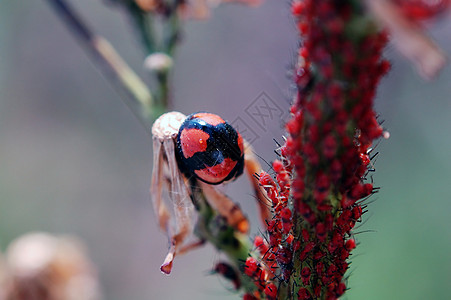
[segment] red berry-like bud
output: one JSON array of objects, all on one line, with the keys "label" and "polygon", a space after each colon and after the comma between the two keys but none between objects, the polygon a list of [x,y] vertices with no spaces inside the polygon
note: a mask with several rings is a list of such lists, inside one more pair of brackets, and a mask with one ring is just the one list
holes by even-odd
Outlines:
[{"label": "red berry-like bud", "polygon": [[334,158],[336,151],[337,147],[337,143],[334,136],[331,133],[324,138],[323,145],[323,154],[326,159],[330,159]]},{"label": "red berry-like bud", "polygon": [[254,246],[259,250],[260,254],[264,255],[264,254],[268,252],[269,248],[267,244],[265,243],[264,239],[260,236],[256,236],[254,240]]},{"label": "red berry-like bud", "polygon": [[309,239],[309,233],[306,229],[302,229],[301,234],[302,232],[302,237],[304,242],[307,242]]},{"label": "red berry-like bud", "polygon": [[269,299],[275,299],[277,296],[277,288],[275,284],[271,283],[270,283],[266,285],[264,292]]},{"label": "red berry-like bud", "polygon": [[348,251],[349,251],[353,250],[356,246],[356,243],[354,239],[349,239],[348,241],[347,239],[345,246]]},{"label": "red berry-like bud", "polygon": [[305,286],[309,285],[310,278],[311,272],[310,268],[308,267],[304,267],[301,271],[301,276],[303,283]]},{"label": "red berry-like bud", "polygon": [[343,293],[344,295],[344,293],[346,289],[346,287],[345,283],[341,282],[338,286],[338,288],[337,292],[340,297]]},{"label": "red berry-like bud", "polygon": [[301,15],[304,11],[305,10],[305,6],[304,2],[293,2],[292,9],[292,11],[293,15],[297,16]]},{"label": "red berry-like bud", "polygon": [[259,184],[263,186],[269,186],[267,185],[275,186],[274,180],[273,179],[268,173],[263,171],[263,172],[260,173],[259,180]]},{"label": "red berry-like bud", "polygon": [[352,210],[352,217],[355,221],[356,220],[360,219],[361,216],[363,212],[362,213],[362,208],[359,206],[355,206]]},{"label": "red berry-like bud", "polygon": [[280,217],[281,217],[283,222],[289,222],[291,220],[292,214],[290,208],[286,207],[285,208],[284,207],[280,213]]},{"label": "red berry-like bud", "polygon": [[298,299],[302,300],[306,300],[311,299],[311,295],[309,291],[305,288],[300,288],[299,292],[298,293]]},{"label": "red berry-like bud", "polygon": [[380,64],[380,69],[381,75],[385,75],[391,68],[391,66],[390,62],[386,60],[382,60]]},{"label": "red berry-like bud", "polygon": [[284,167],[282,162],[279,160],[275,160],[272,165],[273,168],[276,173],[280,173],[280,172],[284,171]]},{"label": "red berry-like bud", "polygon": [[319,241],[324,242],[326,237],[326,228],[324,224],[325,223],[318,223],[316,226],[316,234]]},{"label": "red berry-like bud", "polygon": [[295,252],[300,249],[301,245],[301,242],[299,241],[295,241],[293,245],[293,251]]},{"label": "red berry-like bud", "polygon": [[289,249],[285,248],[279,248],[276,253],[276,260],[280,263],[278,264],[288,265],[292,260],[292,253]]},{"label": "red berry-like bud", "polygon": [[291,234],[290,233],[286,239],[286,242],[291,245],[292,244],[294,240],[294,236]]},{"label": "red berry-like bud", "polygon": [[364,153],[361,153],[360,156],[362,163],[362,164],[366,166],[367,165],[370,163],[370,159],[368,155]]},{"label": "red berry-like bud", "polygon": [[292,119],[286,123],[286,130],[292,135],[297,135],[301,128],[301,124],[294,119]]},{"label": "red berry-like bud", "polygon": [[310,251],[312,251],[315,245],[315,243],[313,242],[311,242],[307,244],[302,251],[300,255],[300,259],[301,261],[305,260],[305,259]]},{"label": "red berry-like bud", "polygon": [[326,255],[325,253],[319,250],[320,251],[316,251],[313,257],[315,260],[318,260],[322,258]]},{"label": "red berry-like bud", "polygon": [[244,271],[247,276],[252,277],[256,272],[259,267],[259,264],[257,260],[252,257],[248,257],[245,263]]}]

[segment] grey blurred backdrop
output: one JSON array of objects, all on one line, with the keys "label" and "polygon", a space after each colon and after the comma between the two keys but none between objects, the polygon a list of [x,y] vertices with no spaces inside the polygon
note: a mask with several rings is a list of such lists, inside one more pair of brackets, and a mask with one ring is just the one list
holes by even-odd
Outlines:
[{"label": "grey blurred backdrop", "polygon": [[[173,272],[169,277],[160,274],[159,267],[167,249],[166,238],[157,228],[148,193],[152,164],[151,139],[118,96],[91,63],[81,48],[44,1],[4,0],[0,2],[0,243],[3,250],[12,239],[26,232],[38,230],[75,234],[84,240],[97,267],[106,299],[116,300],[175,299],[234,299],[240,297],[227,291],[227,283],[215,276],[208,276],[207,272],[220,257],[212,247],[208,246],[176,259]],[[451,71],[448,66],[436,81],[425,83],[391,45],[385,54],[393,63],[393,70],[383,81],[375,103],[392,137],[381,142],[377,148],[381,153],[376,164],[375,184],[383,188],[373,199],[360,231],[375,231],[356,235],[360,245],[353,253],[349,284],[350,290],[343,299],[447,299],[451,293],[451,233],[449,219],[451,215],[451,162],[449,158],[451,147]],[[255,131],[254,147],[259,155],[269,161],[275,158],[273,138],[282,139],[281,121],[275,118],[260,127],[244,111],[263,92],[283,110],[287,111],[290,81],[286,75],[296,50],[296,31],[290,17],[288,1],[267,0],[261,7],[253,8],[236,5],[224,5],[215,10],[210,20],[201,22],[189,21],[184,28],[184,40],[178,51],[174,84],[174,109],[188,114],[197,110],[217,112],[230,121],[238,117]],[[93,27],[110,41],[129,64],[143,76],[142,63],[144,58],[127,20],[118,9],[106,6],[102,1],[77,0],[73,2]],[[252,220],[254,233],[259,229],[252,193],[244,177],[230,185],[227,192],[241,204]],[[447,53],[451,53],[451,20],[441,19],[430,26],[433,35]]]}]

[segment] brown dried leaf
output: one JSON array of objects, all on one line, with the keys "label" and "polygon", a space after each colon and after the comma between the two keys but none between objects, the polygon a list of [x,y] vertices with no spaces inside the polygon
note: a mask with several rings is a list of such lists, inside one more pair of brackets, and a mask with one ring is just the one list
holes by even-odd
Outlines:
[{"label": "brown dried leaf", "polygon": [[399,7],[389,0],[367,0],[366,2],[371,11],[380,22],[386,27],[393,37],[393,41],[400,52],[414,63],[420,75],[426,79],[431,79],[436,76],[446,63],[446,57],[439,47],[423,32],[420,26],[403,15]]}]

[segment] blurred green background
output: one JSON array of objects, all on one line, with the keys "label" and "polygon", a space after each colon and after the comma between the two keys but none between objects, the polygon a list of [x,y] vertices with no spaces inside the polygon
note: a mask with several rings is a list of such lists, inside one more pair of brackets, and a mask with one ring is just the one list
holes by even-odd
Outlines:
[{"label": "blurred green background", "polygon": [[[221,256],[210,246],[177,258],[171,276],[163,276],[158,269],[167,251],[167,239],[157,228],[148,193],[152,164],[151,139],[114,91],[90,62],[84,52],[44,1],[0,0],[0,244],[3,251],[11,240],[26,232],[40,230],[78,235],[86,242],[91,257],[97,266],[106,299],[235,299],[239,296],[227,291],[227,283],[215,276],[206,273]],[[448,299],[451,292],[451,233],[449,220],[451,215],[451,133],[451,68],[447,67],[436,81],[424,82],[390,44],[385,54],[393,62],[393,69],[380,86],[376,107],[391,134],[390,140],[381,140],[374,181],[382,190],[373,198],[359,231],[372,231],[356,235],[361,245],[353,252],[348,294],[343,299]],[[289,106],[290,81],[287,72],[296,52],[296,29],[291,19],[287,1],[268,1],[258,8],[250,8],[239,5],[225,5],[216,9],[208,21],[189,21],[184,28],[184,39],[177,54],[174,89],[174,109],[187,114],[199,110],[217,112],[230,121],[240,117],[258,136],[253,143],[258,154],[269,161],[275,158],[273,138],[282,140],[281,120],[273,119],[260,128],[244,111],[263,92],[285,111]],[[144,58],[127,19],[119,10],[100,1],[79,0],[72,1],[98,33],[106,37],[130,65],[145,78],[142,63]],[[226,190],[250,215],[254,233],[258,230],[255,204],[247,181],[243,177]],[[451,15],[428,25],[434,37],[447,53],[451,53]]]}]

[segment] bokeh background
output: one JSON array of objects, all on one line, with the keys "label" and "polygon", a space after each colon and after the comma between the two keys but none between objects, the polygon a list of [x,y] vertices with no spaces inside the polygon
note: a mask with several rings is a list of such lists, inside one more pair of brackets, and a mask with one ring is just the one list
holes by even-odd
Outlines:
[{"label": "bokeh background", "polygon": [[[240,296],[227,291],[228,285],[224,280],[206,273],[221,256],[210,246],[177,258],[171,276],[163,276],[158,269],[167,251],[166,237],[158,231],[148,192],[152,166],[151,138],[89,60],[81,48],[44,1],[0,0],[0,245],[3,251],[11,240],[29,231],[44,231],[74,234],[83,239],[97,268],[105,298],[109,300],[184,299],[236,299]],[[451,292],[451,233],[449,220],[451,216],[451,70],[448,65],[434,82],[426,82],[419,77],[408,62],[390,45],[385,54],[393,63],[392,72],[382,81],[375,105],[391,135],[390,139],[381,141],[377,148],[379,153],[374,181],[381,189],[372,202],[356,237],[360,244],[353,253],[348,292],[343,299],[448,299]],[[184,40],[178,50],[174,80],[174,109],[187,114],[199,110],[217,112],[230,121],[240,116],[258,135],[253,144],[258,154],[269,161],[275,159],[273,138],[282,140],[281,121],[276,118],[259,127],[244,111],[263,92],[285,111],[289,108],[290,80],[287,75],[296,50],[296,31],[290,16],[288,2],[269,0],[256,9],[237,5],[224,5],[214,10],[212,18],[206,21],[188,21],[184,28]],[[79,0],[72,2],[98,33],[106,37],[130,65],[143,77],[147,76],[142,68],[143,55],[126,18],[116,7],[106,6],[103,1]],[[254,233],[259,229],[255,206],[247,180],[243,178],[228,186],[228,194],[240,203],[251,219]],[[443,17],[428,25],[432,35],[447,53],[451,53],[451,16]]]}]

